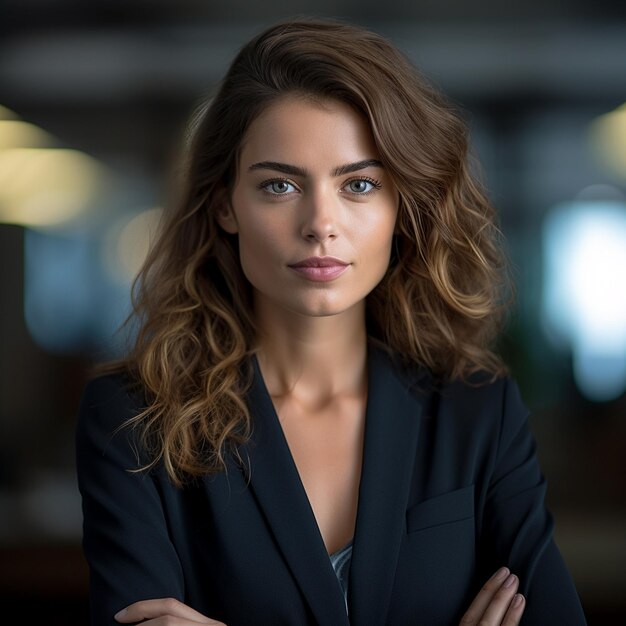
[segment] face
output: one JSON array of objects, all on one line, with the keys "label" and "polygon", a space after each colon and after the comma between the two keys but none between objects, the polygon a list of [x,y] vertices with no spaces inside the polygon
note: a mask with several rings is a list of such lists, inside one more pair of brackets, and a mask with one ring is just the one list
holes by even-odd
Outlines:
[{"label": "face", "polygon": [[238,235],[242,269],[253,288],[254,306],[272,312],[288,311],[305,316],[327,316],[340,314],[360,306],[364,312],[365,298],[382,279],[388,267],[398,207],[398,193],[381,164],[367,120],[348,105],[332,100],[317,102],[290,96],[275,103],[251,124],[242,146],[237,178],[229,204],[219,210],[218,221],[227,232]]}]

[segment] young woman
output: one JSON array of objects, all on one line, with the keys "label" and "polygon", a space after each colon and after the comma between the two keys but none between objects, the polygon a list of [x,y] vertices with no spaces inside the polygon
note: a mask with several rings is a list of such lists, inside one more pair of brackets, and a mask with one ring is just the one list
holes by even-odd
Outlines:
[{"label": "young woman", "polygon": [[577,593],[552,536],[553,518],[544,505],[546,483],[537,461],[536,447],[517,388],[490,347],[500,327],[506,288],[492,208],[468,170],[466,132],[460,117],[391,44],[374,33],[332,21],[297,20],[270,27],[240,50],[215,96],[193,121],[180,203],[166,216],[134,293],[137,336],[129,356],[86,384],[77,431],[77,469],[84,510],[84,550],[90,566],[92,623],[272,625],[477,624],[586,624]]}]

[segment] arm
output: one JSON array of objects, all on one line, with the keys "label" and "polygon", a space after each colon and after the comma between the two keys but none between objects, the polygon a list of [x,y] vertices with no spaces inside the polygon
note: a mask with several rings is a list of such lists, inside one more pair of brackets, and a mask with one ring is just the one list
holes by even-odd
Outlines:
[{"label": "arm", "polygon": [[535,626],[561,624],[571,626],[586,625],[586,620],[573,580],[553,539],[554,519],[545,506],[544,499],[547,486],[536,455],[536,444],[528,423],[528,412],[521,400],[517,386],[509,381],[505,385],[500,437],[493,470],[486,496],[480,551],[483,577],[503,564],[520,578],[519,592],[525,596],[526,604],[521,624]]},{"label": "arm", "polygon": [[113,615],[137,600],[172,597],[182,601],[184,597],[183,575],[176,551],[169,539],[159,494],[151,475],[143,473],[134,474],[126,471],[138,467],[133,430],[125,428],[116,432],[117,428],[137,410],[116,377],[104,377],[88,382],[80,406],[76,436],[77,474],[83,509],[83,547],[90,571],[90,598],[92,625],[116,625]]}]

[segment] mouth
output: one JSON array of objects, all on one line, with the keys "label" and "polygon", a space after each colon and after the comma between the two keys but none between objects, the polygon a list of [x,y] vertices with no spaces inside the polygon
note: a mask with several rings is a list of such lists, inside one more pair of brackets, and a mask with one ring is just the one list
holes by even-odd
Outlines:
[{"label": "mouth", "polygon": [[305,279],[316,282],[324,282],[332,280],[338,277],[346,271],[351,264],[333,257],[311,257],[288,266]]},{"label": "mouth", "polygon": [[311,257],[290,265],[289,266],[293,268],[319,268],[340,267],[344,267],[350,264],[335,257],[325,256],[327,257]]}]

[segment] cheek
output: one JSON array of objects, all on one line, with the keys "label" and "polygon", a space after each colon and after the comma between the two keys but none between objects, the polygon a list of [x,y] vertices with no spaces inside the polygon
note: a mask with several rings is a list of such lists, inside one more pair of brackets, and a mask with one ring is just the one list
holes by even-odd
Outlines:
[{"label": "cheek", "polygon": [[366,256],[365,260],[376,258],[378,261],[382,257],[388,257],[391,249],[396,218],[396,213],[391,210],[380,213],[376,220],[369,220],[360,225],[359,239],[364,243],[361,247]]},{"label": "cheek", "polygon": [[278,259],[277,253],[279,249],[280,237],[271,229],[267,229],[267,224],[258,223],[256,224],[247,224],[245,228],[240,229],[239,236],[239,245],[240,261],[244,273],[250,282],[255,283],[260,279],[273,267]]}]

